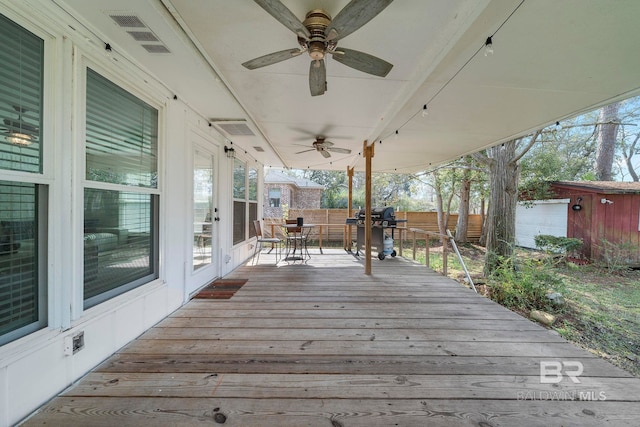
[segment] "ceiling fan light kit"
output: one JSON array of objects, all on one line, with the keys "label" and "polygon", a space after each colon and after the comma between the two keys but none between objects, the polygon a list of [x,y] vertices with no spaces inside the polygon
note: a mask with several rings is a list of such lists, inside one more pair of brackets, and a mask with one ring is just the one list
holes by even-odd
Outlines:
[{"label": "ceiling fan light kit", "polygon": [[28,146],[33,142],[34,136],[38,136],[38,128],[25,122],[22,115],[28,111],[20,106],[12,106],[18,113],[17,119],[4,118],[3,122],[5,126],[6,136],[7,143],[8,142],[15,145]]},{"label": "ceiling fan light kit", "polygon": [[327,89],[325,60],[326,54],[331,54],[336,61],[356,70],[384,78],[390,71],[393,65],[372,55],[351,49],[337,48],[337,42],[366,24],[390,4],[394,0],[353,0],[344,7],[333,20],[326,11],[319,9],[314,9],[307,13],[302,23],[280,0],[253,0],[260,6],[286,27],[298,36],[299,49],[289,49],[272,53],[253,59],[242,64],[245,68],[252,70],[277,63],[300,55],[305,52],[309,54],[311,61],[309,72],[309,84],[311,95],[316,96],[324,94]]}]

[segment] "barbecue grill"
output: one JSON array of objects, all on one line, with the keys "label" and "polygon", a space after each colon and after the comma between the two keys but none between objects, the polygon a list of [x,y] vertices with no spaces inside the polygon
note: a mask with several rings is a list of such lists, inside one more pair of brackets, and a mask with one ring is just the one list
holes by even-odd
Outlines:
[{"label": "barbecue grill", "polygon": [[[383,207],[379,208],[372,208],[371,215],[372,225],[378,225],[384,227],[397,227],[397,222],[395,216],[393,207]],[[366,213],[365,209],[361,209],[357,216],[358,224],[364,224]]]},{"label": "barbecue grill", "polygon": [[[371,237],[371,245],[378,253],[378,257],[381,261],[388,255],[395,257],[397,252],[393,248],[393,229],[396,228],[399,222],[406,222],[406,220],[397,220],[395,216],[393,207],[380,207],[371,209],[371,225],[372,230]],[[356,255],[359,255],[360,249],[364,249],[364,238],[366,210],[362,208],[355,217],[347,219],[347,224],[355,224],[358,226],[357,233],[357,238]],[[388,228],[391,229],[391,235],[387,234],[384,230]]]}]

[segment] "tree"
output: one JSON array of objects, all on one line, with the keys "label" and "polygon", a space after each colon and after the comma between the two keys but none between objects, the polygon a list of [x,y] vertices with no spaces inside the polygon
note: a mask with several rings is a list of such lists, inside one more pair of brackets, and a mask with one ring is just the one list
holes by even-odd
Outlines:
[{"label": "tree", "polygon": [[521,177],[520,186],[520,193],[525,194],[527,198],[540,200],[551,197],[549,183],[551,181],[565,181],[594,179],[593,168],[595,161],[597,125],[597,116],[589,113],[574,119],[564,121],[562,127],[552,126],[544,129],[537,142],[523,157],[520,163]]},{"label": "tree", "polygon": [[456,186],[458,179],[455,169],[451,170],[443,169],[437,169],[431,173],[433,180],[433,186],[436,196],[436,208],[439,233],[445,235],[448,225],[452,201],[456,191]]},{"label": "tree", "polygon": [[597,140],[597,148],[595,168],[596,175],[596,179],[602,181],[613,181],[613,176],[612,172],[616,148],[616,142],[619,125],[618,111],[620,107],[620,103],[614,103],[603,107],[600,112]]},{"label": "tree", "polygon": [[626,144],[624,138],[621,145],[622,153],[624,162],[631,177],[634,182],[638,182],[639,180],[638,174],[635,170],[633,163],[633,156],[640,153],[640,148],[638,145],[640,138],[640,132],[635,135],[632,141],[628,144]]},{"label": "tree", "polygon": [[[618,134],[621,159],[629,175],[633,181],[638,182],[639,180],[638,160],[633,157],[640,154],[640,127],[638,123],[640,120],[640,97],[635,97],[621,103],[620,120],[621,120],[620,127]],[[621,170],[621,174],[624,178],[625,173]]]},{"label": "tree", "polygon": [[468,224],[471,200],[471,190],[473,182],[480,182],[484,180],[484,171],[477,167],[471,156],[464,156],[458,163],[461,169],[460,182],[458,216],[455,232],[455,240],[459,242],[467,242]]},{"label": "tree", "polygon": [[490,198],[487,216],[487,239],[486,244],[487,254],[485,260],[485,276],[493,273],[500,265],[502,259],[512,257],[515,241],[515,214],[518,197],[519,161],[522,157],[534,144],[543,131],[539,130],[526,142],[522,139],[508,141],[500,145],[487,149],[485,154],[479,153],[474,153],[473,157],[478,161],[489,168],[490,182]]},{"label": "tree", "polygon": [[460,200],[458,212],[458,216],[455,233],[455,240],[459,242],[467,242],[467,236],[469,212],[471,188],[471,171],[468,169],[463,169],[460,185],[460,192],[459,196]]}]

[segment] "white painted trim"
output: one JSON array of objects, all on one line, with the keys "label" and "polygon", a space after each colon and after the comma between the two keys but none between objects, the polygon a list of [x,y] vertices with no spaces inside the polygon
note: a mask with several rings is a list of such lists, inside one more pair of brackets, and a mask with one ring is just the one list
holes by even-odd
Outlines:
[{"label": "white painted trim", "polygon": [[565,199],[549,199],[543,200],[521,201],[517,203],[520,205],[525,206],[531,204],[535,205],[542,204],[568,204],[570,201],[569,197]]}]

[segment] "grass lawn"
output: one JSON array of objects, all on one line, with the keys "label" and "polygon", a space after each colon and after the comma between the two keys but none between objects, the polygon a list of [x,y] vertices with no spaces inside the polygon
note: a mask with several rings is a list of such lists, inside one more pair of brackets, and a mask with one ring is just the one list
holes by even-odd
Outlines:
[{"label": "grass lawn", "polygon": [[554,324],[554,328],[567,339],[599,355],[636,376],[640,376],[640,271],[636,270],[620,274],[612,274],[602,269],[590,265],[580,266],[567,265],[556,269],[563,278],[567,291],[567,309]]},{"label": "grass lawn", "polygon": [[[566,303],[552,311],[557,318],[552,327],[568,340],[596,354],[636,376],[640,376],[640,270],[611,272],[605,268],[589,265],[560,264],[553,266],[541,262],[539,269],[546,269],[546,275],[538,276],[552,278],[555,285],[548,288],[562,288],[552,290],[561,291]],[[496,284],[483,277],[484,248],[476,245],[465,245],[460,248],[467,268],[475,282],[488,284],[479,286],[479,291],[491,297],[491,286]],[[448,276],[462,282],[466,276],[454,252],[449,254]],[[441,247],[432,246],[430,254],[430,267],[437,271],[442,271]],[[516,257],[523,262],[545,258],[540,252],[517,249]],[[425,264],[424,246],[417,249],[416,260]],[[527,317],[529,311],[526,307],[510,306],[509,308]],[[412,248],[405,246],[403,256],[410,259],[413,255]],[[535,275],[534,280],[541,280]]]}]

